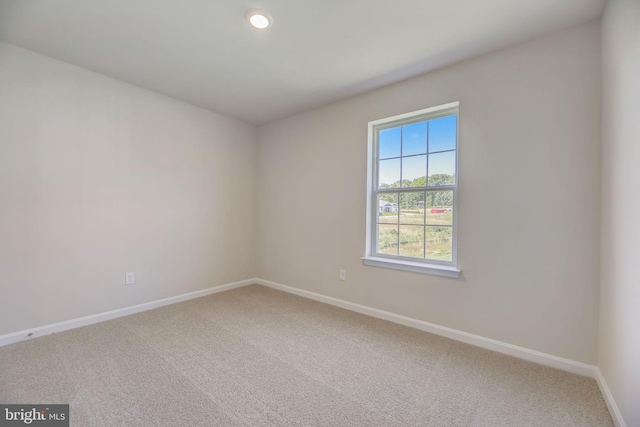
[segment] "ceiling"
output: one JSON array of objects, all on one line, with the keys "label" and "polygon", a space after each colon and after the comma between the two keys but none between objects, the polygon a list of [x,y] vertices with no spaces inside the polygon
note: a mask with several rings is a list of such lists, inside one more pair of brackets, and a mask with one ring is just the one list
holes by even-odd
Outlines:
[{"label": "ceiling", "polygon": [[[458,61],[601,17],[606,0],[0,0],[0,40],[251,123],[259,125],[438,68]],[[243,18],[250,8],[262,8],[273,16],[274,24],[266,30],[255,30]]]}]

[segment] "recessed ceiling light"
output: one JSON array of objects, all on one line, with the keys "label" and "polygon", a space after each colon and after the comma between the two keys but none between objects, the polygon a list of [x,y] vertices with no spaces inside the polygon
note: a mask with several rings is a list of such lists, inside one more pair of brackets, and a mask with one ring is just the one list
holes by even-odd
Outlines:
[{"label": "recessed ceiling light", "polygon": [[265,12],[261,10],[257,9],[252,9],[247,12],[246,16],[250,24],[254,27],[258,29],[265,29],[271,24],[272,20],[270,16]]}]

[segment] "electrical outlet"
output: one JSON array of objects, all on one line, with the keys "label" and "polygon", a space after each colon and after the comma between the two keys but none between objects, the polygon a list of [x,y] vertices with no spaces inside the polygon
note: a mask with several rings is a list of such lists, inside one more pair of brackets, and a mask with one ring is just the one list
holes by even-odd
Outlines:
[{"label": "electrical outlet", "polygon": [[342,269],[340,271],[340,279],[341,281],[345,281],[346,279],[346,270]]},{"label": "electrical outlet", "polygon": [[125,284],[128,285],[133,284],[135,281],[135,276],[134,272],[130,272],[125,274]]}]

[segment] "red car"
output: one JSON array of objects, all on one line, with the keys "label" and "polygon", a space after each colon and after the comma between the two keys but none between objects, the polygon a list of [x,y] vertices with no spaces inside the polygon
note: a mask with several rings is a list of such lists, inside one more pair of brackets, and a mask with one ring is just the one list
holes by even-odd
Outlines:
[{"label": "red car", "polygon": [[434,208],[430,210],[430,211],[431,214],[444,213],[453,211],[449,208]]}]

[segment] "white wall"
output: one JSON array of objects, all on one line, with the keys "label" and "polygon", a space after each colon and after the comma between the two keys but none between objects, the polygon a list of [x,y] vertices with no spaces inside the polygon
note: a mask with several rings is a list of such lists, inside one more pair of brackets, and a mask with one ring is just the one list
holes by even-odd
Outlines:
[{"label": "white wall", "polygon": [[[600,29],[598,21],[465,62],[261,127],[259,131],[259,277],[266,279],[586,363],[596,363],[597,351],[599,256],[600,132]],[[460,280],[362,266],[365,240],[367,121],[460,100],[459,263],[464,273]],[[338,281],[339,268],[347,269],[347,282]]]},{"label": "white wall", "polygon": [[[0,42],[0,335],[240,280],[255,277],[257,131],[253,126]],[[124,273],[135,271],[136,284],[124,287]]]},{"label": "white wall", "polygon": [[600,336],[599,367],[628,426],[640,426],[640,298],[640,279],[637,271],[640,259],[640,200],[638,196],[640,187],[640,3],[636,0],[609,0],[603,19],[603,71],[602,206]]}]

